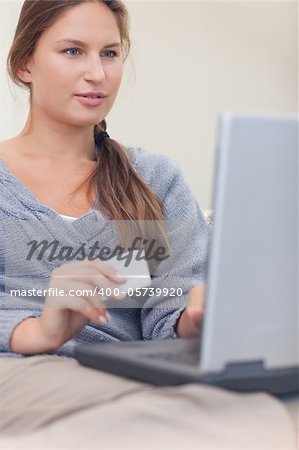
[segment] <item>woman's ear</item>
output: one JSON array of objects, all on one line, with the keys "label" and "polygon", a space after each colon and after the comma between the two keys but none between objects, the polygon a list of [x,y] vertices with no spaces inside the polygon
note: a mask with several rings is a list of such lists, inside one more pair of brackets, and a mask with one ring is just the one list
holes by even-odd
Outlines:
[{"label": "woman's ear", "polygon": [[18,78],[27,83],[30,83],[32,80],[31,72],[28,63],[24,64],[22,64],[18,70],[17,73]]}]

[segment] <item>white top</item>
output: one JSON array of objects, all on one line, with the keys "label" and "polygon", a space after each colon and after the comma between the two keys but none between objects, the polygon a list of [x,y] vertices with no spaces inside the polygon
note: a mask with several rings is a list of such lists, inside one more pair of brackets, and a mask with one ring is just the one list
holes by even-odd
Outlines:
[{"label": "white top", "polygon": [[70,216],[60,214],[60,216],[70,222],[72,222],[78,218]]}]

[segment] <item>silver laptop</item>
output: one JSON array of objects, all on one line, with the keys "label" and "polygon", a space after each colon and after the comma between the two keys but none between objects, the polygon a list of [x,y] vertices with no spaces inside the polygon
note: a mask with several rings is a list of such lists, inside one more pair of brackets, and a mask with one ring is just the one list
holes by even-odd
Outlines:
[{"label": "silver laptop", "polygon": [[214,215],[210,248],[204,318],[201,328],[200,338],[94,344],[81,344],[77,346],[75,356],[81,364],[128,377],[159,385],[172,385],[193,382],[207,383],[238,391],[252,391],[261,390],[279,394],[299,392],[298,317],[298,118],[294,116],[245,115],[226,112],[219,117],[217,160],[215,169],[213,205]]}]

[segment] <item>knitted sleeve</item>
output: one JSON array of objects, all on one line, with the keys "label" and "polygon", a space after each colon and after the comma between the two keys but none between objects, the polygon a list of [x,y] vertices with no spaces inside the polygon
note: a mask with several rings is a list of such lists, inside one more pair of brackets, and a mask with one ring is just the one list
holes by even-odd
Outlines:
[{"label": "knitted sleeve", "polygon": [[[10,345],[10,339],[13,332],[14,328],[24,320],[31,317],[37,317],[41,315],[41,306],[22,298],[15,297],[5,292],[5,254],[4,250],[5,242],[5,233],[4,218],[1,218],[0,223],[0,356],[5,356],[6,354],[11,352]],[[17,355],[14,352],[13,355]]]},{"label": "knitted sleeve", "polygon": [[1,292],[0,295],[0,352],[11,352],[10,345],[10,339],[12,335],[14,328],[22,322],[22,321],[31,317],[37,317],[41,315],[41,313],[38,309],[34,310],[31,303],[23,301],[22,299],[14,298],[5,294]]}]

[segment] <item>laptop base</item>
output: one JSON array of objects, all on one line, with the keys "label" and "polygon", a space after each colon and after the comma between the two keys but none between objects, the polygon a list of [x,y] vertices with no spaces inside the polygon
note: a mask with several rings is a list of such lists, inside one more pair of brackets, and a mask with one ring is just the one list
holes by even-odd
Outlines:
[{"label": "laptop base", "polygon": [[198,339],[174,339],[176,340],[152,341],[136,341],[115,343],[83,344],[78,345],[75,350],[75,356],[80,364],[129,378],[159,386],[167,386],[198,382],[216,386],[235,391],[241,392],[264,391],[278,396],[299,392],[299,367],[270,370],[265,369],[262,361],[243,362],[228,364],[222,373],[203,373],[200,369],[198,359],[200,343]]}]

